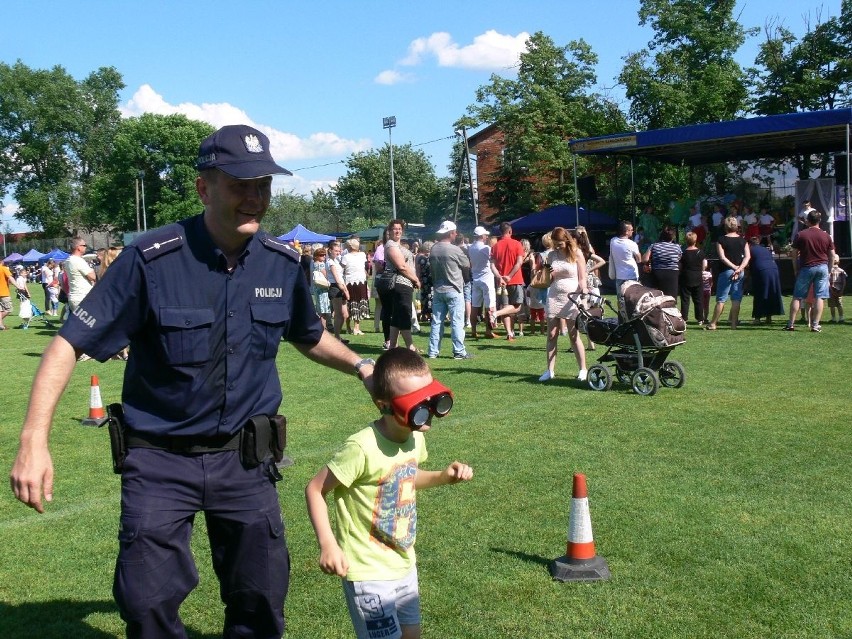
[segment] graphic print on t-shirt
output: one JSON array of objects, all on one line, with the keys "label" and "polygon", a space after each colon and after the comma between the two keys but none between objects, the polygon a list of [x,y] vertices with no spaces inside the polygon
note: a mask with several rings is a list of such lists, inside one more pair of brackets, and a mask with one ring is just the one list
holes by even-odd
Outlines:
[{"label": "graphic print on t-shirt", "polygon": [[417,467],[415,460],[395,466],[380,480],[373,511],[373,518],[371,528],[371,539],[389,547],[407,550],[413,545],[416,535],[416,515],[415,482]]}]

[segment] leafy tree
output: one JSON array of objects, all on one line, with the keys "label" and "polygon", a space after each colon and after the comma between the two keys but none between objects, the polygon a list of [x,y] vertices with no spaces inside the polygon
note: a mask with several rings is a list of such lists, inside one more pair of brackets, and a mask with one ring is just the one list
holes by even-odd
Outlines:
[{"label": "leafy tree", "polygon": [[[459,121],[470,124],[493,123],[504,133],[505,141],[503,160],[496,174],[489,176],[493,189],[488,196],[490,205],[500,209],[499,219],[510,219],[550,204],[573,201],[573,163],[567,142],[570,137],[583,137],[621,131],[626,125],[616,105],[591,91],[597,80],[594,69],[598,59],[589,45],[582,40],[574,41],[563,47],[557,46],[551,38],[538,31],[526,42],[527,49],[520,57],[517,78],[513,79],[492,75],[489,83],[476,91],[476,103],[467,108],[470,118]],[[585,166],[592,166],[596,161],[585,160]]]},{"label": "leafy tree", "polygon": [[101,68],[78,83],[60,65],[48,70],[33,70],[19,61],[14,66],[0,63],[0,146],[0,191],[4,194],[11,188],[20,208],[16,216],[34,228],[41,228],[49,235],[63,235],[85,225],[89,183],[106,157],[113,131],[119,119],[117,108],[119,92],[124,86],[121,76],[114,68]]},{"label": "leafy tree", "polygon": [[[754,96],[753,109],[758,114],[765,115],[831,109],[852,104],[852,4],[852,0],[842,0],[840,15],[823,22],[817,16],[816,23],[799,41],[791,31],[776,21],[768,21],[764,28],[765,41],[761,44],[755,62],[757,66],[748,70]],[[790,158],[802,179],[810,177],[814,169],[819,169],[821,175],[825,175],[830,164],[828,153],[817,156],[801,156]]]},{"label": "leafy tree", "polygon": [[[732,15],[737,0],[642,0],[639,15],[641,25],[651,24],[655,34],[646,49],[628,55],[619,78],[631,103],[629,113],[636,129],[651,129],[730,120],[743,114],[748,106],[746,75],[733,56],[753,30],[745,30]],[[643,194],[643,200],[657,205],[658,209],[667,205],[669,201],[683,198],[697,191],[705,191],[716,182],[716,174],[728,174],[726,165],[711,165],[695,169],[685,169],[657,164],[650,167],[643,163],[636,169],[637,191]]]},{"label": "leafy tree", "polygon": [[92,228],[108,228],[118,230],[137,230],[136,201],[137,179],[141,176],[140,185],[144,180],[144,192],[147,217],[147,227],[152,228],[190,216],[201,210],[195,187],[197,153],[201,141],[213,132],[213,127],[207,123],[191,120],[182,115],[143,114],[139,117],[125,119],[119,124],[107,162],[93,181],[88,223]]},{"label": "leafy tree", "polygon": [[[381,149],[355,153],[347,159],[347,172],[332,190],[341,209],[362,210],[371,223],[381,223],[389,220],[392,213],[390,169],[390,146],[384,145]],[[427,211],[434,206],[438,191],[438,182],[431,162],[422,150],[414,150],[410,144],[393,146],[395,188],[397,204],[397,216],[411,222],[422,222]]]}]

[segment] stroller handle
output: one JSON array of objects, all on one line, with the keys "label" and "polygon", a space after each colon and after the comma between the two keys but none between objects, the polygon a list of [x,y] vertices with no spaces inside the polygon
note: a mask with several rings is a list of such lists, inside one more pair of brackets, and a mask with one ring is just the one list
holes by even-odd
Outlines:
[{"label": "stroller handle", "polygon": [[585,310],[584,305],[580,303],[582,302],[584,297],[590,302],[592,307],[601,307],[606,306],[617,314],[617,310],[609,300],[598,294],[592,293],[588,293],[584,294],[579,292],[568,293],[568,298],[581,309]]}]

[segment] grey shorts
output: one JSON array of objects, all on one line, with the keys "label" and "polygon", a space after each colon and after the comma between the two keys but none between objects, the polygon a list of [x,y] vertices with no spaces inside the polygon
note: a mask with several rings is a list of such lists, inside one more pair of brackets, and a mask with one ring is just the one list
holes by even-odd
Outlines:
[{"label": "grey shorts", "polygon": [[353,625],[358,639],[399,639],[402,633],[401,625],[419,625],[421,621],[420,604],[417,570],[415,568],[404,577],[397,580],[375,581],[343,581],[344,592]]},{"label": "grey shorts", "polygon": [[507,285],[508,303],[515,306],[523,305],[525,301],[525,289],[524,285]]},{"label": "grey shorts", "polygon": [[0,311],[5,312],[12,312],[12,305],[11,298],[7,296],[3,296],[5,297],[0,297]]}]

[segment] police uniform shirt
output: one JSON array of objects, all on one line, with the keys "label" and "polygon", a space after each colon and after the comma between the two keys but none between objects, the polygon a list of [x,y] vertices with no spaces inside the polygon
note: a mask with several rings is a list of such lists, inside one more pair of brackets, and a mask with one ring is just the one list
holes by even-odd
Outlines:
[{"label": "police uniform shirt", "polygon": [[252,415],[277,413],[282,397],[275,359],[281,339],[311,345],[318,343],[324,331],[299,263],[299,255],[294,249],[261,231],[250,239],[234,270],[228,272],[224,255],[214,244],[200,215],[146,234],[122,252],[59,332],[70,344],[102,362],[130,343],[132,353],[126,366],[122,399],[127,425],[134,430],[155,435],[190,436],[212,436],[236,433]]}]

